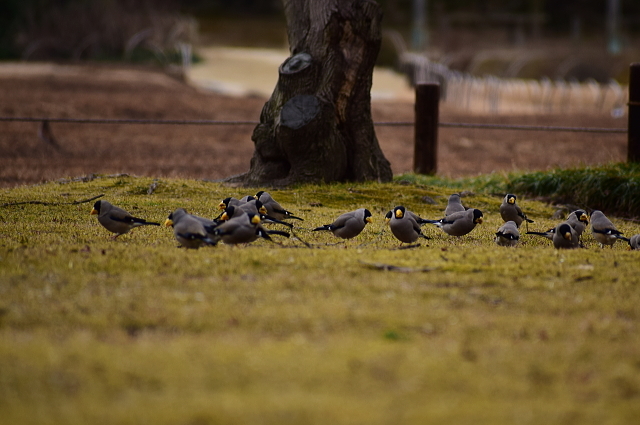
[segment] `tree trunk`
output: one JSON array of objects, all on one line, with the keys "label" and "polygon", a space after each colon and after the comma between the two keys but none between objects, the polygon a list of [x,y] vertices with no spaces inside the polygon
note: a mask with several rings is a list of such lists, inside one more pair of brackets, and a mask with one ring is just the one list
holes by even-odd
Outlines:
[{"label": "tree trunk", "polygon": [[249,172],[232,180],[248,185],[287,185],[296,183],[370,180],[389,181],[392,177],[391,169],[378,144],[372,121],[370,95],[373,69],[381,43],[381,10],[376,2],[368,0],[284,0],[291,56],[279,68],[279,79],[272,95],[263,108],[258,126],[254,130],[252,138],[255,148]]}]

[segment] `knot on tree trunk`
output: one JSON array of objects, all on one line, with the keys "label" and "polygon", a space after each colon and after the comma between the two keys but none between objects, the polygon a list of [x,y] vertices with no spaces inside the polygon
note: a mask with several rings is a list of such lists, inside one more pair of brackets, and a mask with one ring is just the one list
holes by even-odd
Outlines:
[{"label": "knot on tree trunk", "polygon": [[381,41],[380,27],[381,13],[377,3],[367,0],[290,0],[284,4],[288,25],[289,43],[295,53],[279,67],[279,79],[271,98],[265,103],[260,118],[260,123],[254,130],[252,138],[256,146],[249,172],[234,180],[249,185],[285,185],[308,182],[325,182],[351,180],[366,180],[389,181],[392,177],[390,165],[380,149],[371,118],[370,93],[373,69]]}]

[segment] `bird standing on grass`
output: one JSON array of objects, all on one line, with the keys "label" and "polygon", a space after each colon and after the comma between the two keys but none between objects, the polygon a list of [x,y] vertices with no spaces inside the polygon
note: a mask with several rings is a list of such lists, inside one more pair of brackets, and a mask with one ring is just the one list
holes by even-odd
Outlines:
[{"label": "bird standing on grass", "polygon": [[508,221],[501,226],[498,230],[495,235],[495,241],[498,245],[511,247],[516,246],[519,241],[519,231],[514,221]]},{"label": "bird standing on grass", "polygon": [[524,220],[529,223],[533,223],[533,220],[528,219],[526,215],[522,211],[520,207],[516,203],[516,195],[511,194],[507,194],[504,199],[499,209],[501,217],[505,222],[510,221],[514,221],[518,229]]},{"label": "bird standing on grass", "polygon": [[448,199],[448,203],[444,213],[445,217],[454,213],[458,212],[462,212],[466,210],[464,206],[462,205],[460,195],[458,194],[452,194]]},{"label": "bird standing on grass", "polygon": [[179,243],[184,247],[190,249],[196,249],[206,245],[214,245],[218,242],[211,237],[216,226],[206,224],[209,220],[189,214],[184,208],[178,208],[168,216],[164,224],[167,227],[173,227],[174,236]]},{"label": "bird standing on grass", "polygon": [[617,230],[614,224],[599,210],[595,210],[591,212],[591,229],[594,239],[601,244],[601,247],[608,245],[612,247],[616,240],[620,239],[628,242],[630,240],[624,237],[623,237],[621,232]]},{"label": "bird standing on grass", "polygon": [[572,249],[580,247],[579,239],[576,232],[572,226],[566,222],[563,222],[556,226],[554,230],[552,238],[553,244],[556,249]]},{"label": "bird standing on grass", "polygon": [[114,240],[119,236],[128,232],[135,227],[150,225],[159,226],[159,223],[149,222],[143,219],[134,217],[125,210],[115,206],[104,200],[100,200],[94,203],[93,208],[90,213],[92,215],[98,215],[98,220],[101,225],[111,232],[115,234],[113,237]]},{"label": "bird standing on grass", "polygon": [[[289,238],[290,234],[286,232],[275,230],[268,230],[262,226],[262,215],[251,210],[243,209],[242,205],[238,207],[228,206],[220,217],[221,223],[229,220],[235,218],[251,213],[258,215],[261,219],[261,222],[257,226],[258,232],[258,236],[262,237],[266,239],[271,239],[263,235],[277,235]],[[283,223],[288,225],[290,223]]]},{"label": "bird standing on grass", "polygon": [[[569,214],[565,222],[571,226],[575,232],[578,238],[579,242],[582,234],[588,225],[589,223],[589,218],[584,210],[575,210]],[[553,241],[558,226],[557,226],[551,228],[544,232],[540,232],[530,231],[525,233],[535,235],[542,236]]]},{"label": "bird standing on grass", "polygon": [[414,215],[403,206],[396,206],[392,211],[391,219],[389,225],[393,235],[399,240],[404,243],[414,243],[418,238],[431,239],[423,234],[422,233],[420,226],[414,217]]},{"label": "bird standing on grass", "polygon": [[584,210],[579,209],[570,213],[566,221],[576,232],[579,239],[589,224],[589,218],[587,214]]},{"label": "bird standing on grass", "polygon": [[368,223],[372,223],[372,213],[367,209],[361,208],[341,215],[332,223],[315,228],[313,231],[331,231],[336,236],[343,239],[350,239],[359,235]]},{"label": "bird standing on grass", "polygon": [[270,194],[264,191],[260,191],[256,193],[255,198],[261,202],[267,210],[267,215],[274,218],[278,220],[291,219],[303,220],[303,219],[294,215],[289,211],[285,210],[278,202],[274,200]]},{"label": "bird standing on grass", "polygon": [[461,212],[454,213],[439,220],[427,220],[428,223],[434,224],[441,228],[446,233],[452,236],[463,236],[471,232],[477,224],[481,224],[483,221],[483,212],[474,208]]},{"label": "bird standing on grass", "polygon": [[268,234],[264,232],[262,228],[258,227],[261,221],[259,214],[249,212],[233,217],[216,227],[214,234],[220,238],[226,244],[234,245],[244,243],[249,243],[254,241],[261,237],[270,241],[271,239]]}]

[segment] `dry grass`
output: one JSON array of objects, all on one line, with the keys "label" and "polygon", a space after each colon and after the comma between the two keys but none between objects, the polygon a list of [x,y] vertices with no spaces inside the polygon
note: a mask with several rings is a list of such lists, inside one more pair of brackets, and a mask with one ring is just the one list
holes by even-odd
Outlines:
[{"label": "dry grass", "polygon": [[[280,245],[260,241],[245,247],[220,246],[196,251],[179,250],[168,228],[141,228],[114,241],[89,213],[90,204],[67,206],[20,205],[0,208],[0,409],[4,423],[41,424],[105,423],[208,424],[220,423],[305,424],[451,423],[462,424],[538,423],[631,424],[640,414],[640,343],[638,328],[640,297],[637,274],[637,252],[627,251],[621,243],[602,251],[587,234],[587,249],[557,252],[543,239],[524,238],[518,249],[498,248],[490,239],[499,225],[498,198],[480,195],[463,198],[464,204],[484,210],[486,223],[458,240],[430,228],[424,230],[434,238],[417,249],[401,250],[382,223],[383,213],[401,203],[430,219],[440,216],[451,189],[440,186],[362,184],[301,187],[272,193],[287,207],[307,219],[294,231],[315,248],[305,248],[299,241],[279,239]],[[153,195],[145,194],[152,179],[119,177],[0,190],[0,203],[38,199],[51,202],[78,200],[98,194],[142,217],[160,221],[178,205],[205,216],[214,216],[219,199],[244,192],[198,181],[161,179]],[[377,221],[355,240],[340,244],[329,235],[312,233],[308,230],[354,207],[369,207]],[[552,208],[526,199],[518,201],[540,229],[551,225]],[[386,263],[431,272],[385,273],[362,263]],[[613,219],[627,235],[640,233],[640,225]],[[436,206],[421,202],[425,194],[438,201]]]}]

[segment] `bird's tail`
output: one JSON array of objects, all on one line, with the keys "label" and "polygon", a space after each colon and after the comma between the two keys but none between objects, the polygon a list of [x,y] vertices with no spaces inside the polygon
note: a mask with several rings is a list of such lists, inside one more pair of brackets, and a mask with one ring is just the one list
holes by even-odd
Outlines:
[{"label": "bird's tail", "polygon": [[313,229],[313,231],[330,231],[332,230],[332,226],[330,225],[324,225]]},{"label": "bird's tail", "polygon": [[291,228],[293,227],[293,224],[282,221],[274,218],[270,216],[266,215],[262,214],[264,215],[261,215],[261,220],[265,221],[263,222],[268,222],[282,224]]},{"label": "bird's tail", "polygon": [[160,226],[160,223],[154,222],[150,222],[143,219],[134,218],[134,225],[137,226],[149,225]]},{"label": "bird's tail", "polygon": [[266,233],[270,235],[277,235],[282,236],[288,238],[290,237],[290,234],[287,232],[275,230],[268,230]]}]

